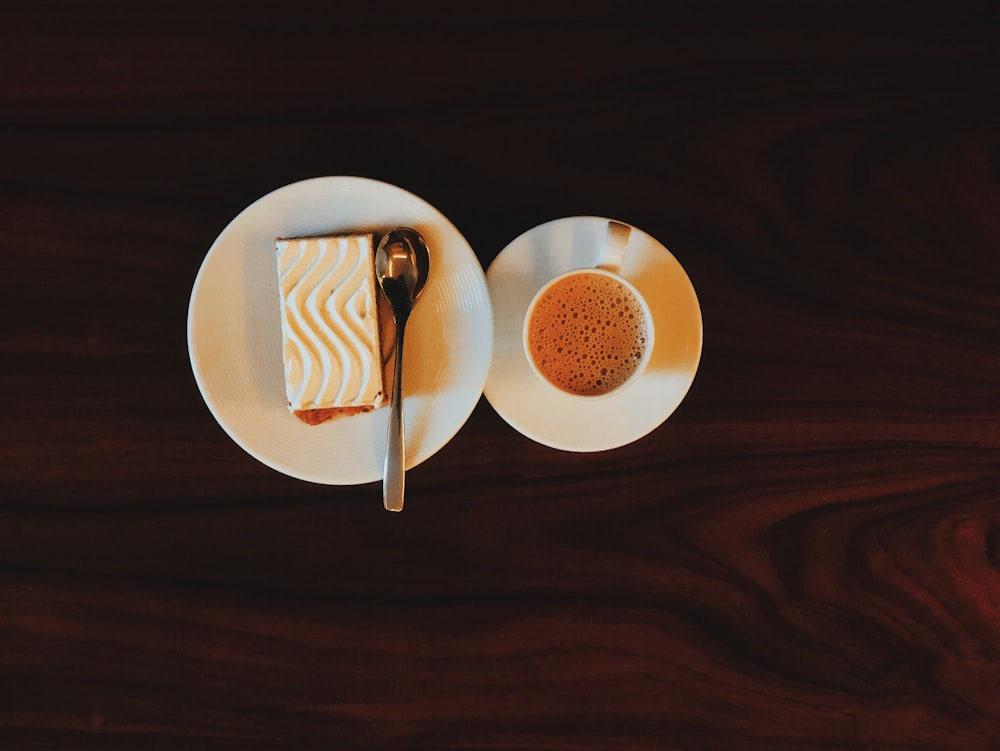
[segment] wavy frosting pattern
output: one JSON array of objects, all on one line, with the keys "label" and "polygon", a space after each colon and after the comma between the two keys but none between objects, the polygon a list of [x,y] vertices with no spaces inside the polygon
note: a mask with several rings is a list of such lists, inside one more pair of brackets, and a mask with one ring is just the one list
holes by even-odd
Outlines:
[{"label": "wavy frosting pattern", "polygon": [[276,243],[286,389],[290,411],[328,408],[379,405],[383,388],[373,262],[373,235],[344,235],[340,236],[290,239],[278,239]]}]

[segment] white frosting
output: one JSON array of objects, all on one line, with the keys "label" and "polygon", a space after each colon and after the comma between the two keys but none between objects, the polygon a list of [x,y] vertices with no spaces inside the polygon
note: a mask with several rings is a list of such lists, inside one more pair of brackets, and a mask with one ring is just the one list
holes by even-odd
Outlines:
[{"label": "white frosting", "polygon": [[373,259],[373,235],[347,235],[346,236],[276,240],[286,392],[290,411],[381,404],[383,387]]}]

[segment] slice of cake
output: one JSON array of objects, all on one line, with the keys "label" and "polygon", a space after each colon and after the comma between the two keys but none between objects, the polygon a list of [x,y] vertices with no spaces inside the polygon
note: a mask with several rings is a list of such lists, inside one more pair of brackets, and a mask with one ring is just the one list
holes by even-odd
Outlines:
[{"label": "slice of cake", "polygon": [[386,398],[383,376],[381,339],[374,264],[374,239],[371,233],[319,237],[278,238],[276,242],[285,382],[289,409],[303,422],[315,425],[339,416],[366,412],[382,405]]}]

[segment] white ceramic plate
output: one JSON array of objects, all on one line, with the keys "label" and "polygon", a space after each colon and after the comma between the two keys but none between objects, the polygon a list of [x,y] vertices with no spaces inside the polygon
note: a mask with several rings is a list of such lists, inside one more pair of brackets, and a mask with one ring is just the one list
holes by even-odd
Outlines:
[{"label": "white ceramic plate", "polygon": [[274,240],[280,236],[300,236],[355,231],[382,233],[396,226],[409,226],[420,232],[428,243],[431,267],[427,284],[407,326],[404,360],[404,416],[408,468],[416,466],[437,452],[457,433],[478,403],[489,369],[492,346],[492,312],[483,269],[466,240],[444,215],[420,198],[394,185],[358,177],[321,177],[290,184],[265,195],[243,210],[222,232],[207,253],[194,284],[188,312],[188,343],[193,372],[208,408],[228,435],[253,457],[280,472],[313,482],[345,486],[381,480],[385,453],[388,407],[314,426],[304,424],[288,411],[285,395]]},{"label": "white ceramic plate", "polygon": [[568,451],[589,452],[616,448],[643,437],[664,422],[680,404],[693,382],[702,351],[702,317],[695,290],[681,264],[661,243],[633,226],[621,273],[637,287],[649,303],[655,324],[655,344],[648,366],[638,379],[620,392],[584,403],[544,382],[532,372],[522,347],[522,329],[527,308],[535,293],[550,279],[571,269],[595,265],[609,219],[589,216],[558,219],[535,227],[512,241],[494,260],[487,272],[487,281],[494,310],[494,358],[485,386],[485,396],[501,417],[522,434],[544,445]]}]

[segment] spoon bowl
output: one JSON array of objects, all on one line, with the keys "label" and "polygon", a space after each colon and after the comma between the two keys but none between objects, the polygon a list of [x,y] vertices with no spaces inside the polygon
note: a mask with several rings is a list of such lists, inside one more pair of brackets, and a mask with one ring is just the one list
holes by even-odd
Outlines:
[{"label": "spoon bowl", "polygon": [[425,241],[417,231],[406,227],[397,227],[387,233],[381,240],[375,253],[375,275],[394,316],[396,332],[394,373],[387,440],[387,449],[383,477],[383,498],[385,509],[400,512],[403,507],[405,471],[405,451],[402,409],[403,396],[402,367],[405,327],[411,312],[422,292],[429,273],[429,255]]}]

